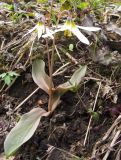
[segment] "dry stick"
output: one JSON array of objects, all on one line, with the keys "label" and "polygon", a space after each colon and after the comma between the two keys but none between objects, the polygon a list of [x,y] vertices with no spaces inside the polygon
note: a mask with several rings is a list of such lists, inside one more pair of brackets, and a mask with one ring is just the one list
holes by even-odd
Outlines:
[{"label": "dry stick", "polygon": [[39,87],[37,88],[26,98],[13,110],[15,111],[19,108],[32,96],[41,88]]},{"label": "dry stick", "polygon": [[95,157],[97,148],[100,144],[104,143],[105,140],[109,137],[111,133],[114,129],[116,125],[118,125],[121,119],[121,113],[117,118],[112,125],[108,130],[104,136],[101,141],[96,142],[96,143],[93,149],[92,154],[92,158]]},{"label": "dry stick", "polygon": [[119,136],[121,132],[121,130],[118,130],[113,139],[109,147],[109,150],[108,150],[103,158],[103,160],[107,160],[108,157],[111,151],[111,150],[115,144],[115,143]]},{"label": "dry stick", "polygon": [[78,158],[80,158],[71,153],[63,149],[53,146],[49,144],[48,143],[48,147],[52,147],[51,148],[49,151],[50,154],[52,150],[53,151],[55,149],[56,149],[67,154],[67,155],[71,155],[73,157],[77,159]]},{"label": "dry stick", "polygon": [[[30,52],[27,61],[25,62],[25,64],[24,64],[24,69],[28,62],[28,63],[32,54],[33,45],[34,45],[35,39],[32,41],[32,44],[30,49]],[[35,37],[36,38],[36,37]]]},{"label": "dry stick", "polygon": [[121,113],[117,118],[109,129],[106,133],[104,137],[103,136],[102,141],[104,141],[109,137],[111,133],[114,129],[115,126],[118,125],[121,119]]},{"label": "dry stick", "polygon": [[58,56],[61,62],[62,62],[62,60],[58,50],[55,44],[55,49]]},{"label": "dry stick", "polygon": [[57,74],[61,72],[59,71],[63,71],[61,70],[70,64],[70,62],[69,62],[63,65],[53,73],[53,76],[59,75]]},{"label": "dry stick", "polygon": [[3,49],[5,42],[5,38],[2,42],[0,49],[1,51]]},{"label": "dry stick", "polygon": [[65,50],[63,48],[59,48],[71,61],[76,64],[78,64],[78,61],[71,55]]},{"label": "dry stick", "polygon": [[[92,115],[91,115],[87,129],[87,130],[84,141],[83,145],[85,146],[87,140],[88,134],[90,130],[90,126],[92,121]],[[101,81],[99,84],[98,90],[96,95],[94,104],[93,109],[94,112],[96,106],[97,100],[99,93],[101,85]]]},{"label": "dry stick", "polygon": [[5,82],[0,90],[0,94],[2,92],[6,85]]},{"label": "dry stick", "polygon": [[115,160],[120,160],[121,158],[121,153],[120,155],[121,151],[121,145],[119,145],[119,149],[116,156]]}]

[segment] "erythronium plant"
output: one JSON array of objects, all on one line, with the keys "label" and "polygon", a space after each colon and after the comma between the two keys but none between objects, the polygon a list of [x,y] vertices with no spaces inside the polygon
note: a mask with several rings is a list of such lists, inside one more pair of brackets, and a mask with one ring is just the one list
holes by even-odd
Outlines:
[{"label": "erythronium plant", "polygon": [[60,86],[54,87],[53,82],[52,83],[52,95],[50,95],[50,78],[45,72],[45,64],[43,60],[38,60],[40,59],[33,61],[32,70],[32,76],[35,83],[50,96],[48,97],[51,98],[52,104],[51,102],[51,106],[48,106],[48,110],[49,112],[53,112],[59,103],[60,101],[60,97],[69,90],[74,92],[76,87],[77,89],[83,77],[85,76],[86,70],[87,67],[85,66],[80,66],[78,70],[76,70],[74,74],[73,74],[71,78],[68,82],[58,85]]},{"label": "erythronium plant", "polygon": [[78,88],[80,82],[85,75],[87,67],[85,66],[80,66],[78,70],[74,73],[69,81],[59,85],[60,86],[55,87],[52,84],[52,92],[51,96],[49,91],[50,89],[49,82],[50,84],[50,78],[45,72],[45,64],[43,60],[38,59],[34,61],[32,67],[32,75],[33,79],[37,85],[49,95],[49,98],[51,98],[51,106],[48,106],[48,111],[45,110],[41,108],[35,108],[33,109],[29,112],[23,115],[17,124],[10,132],[7,136],[5,141],[4,143],[5,155],[8,157],[14,154],[19,148],[19,147],[31,138],[36,130],[39,124],[40,120],[43,116],[47,116],[55,110],[60,101],[60,97],[69,90],[75,92],[75,88]]},{"label": "erythronium plant", "polygon": [[90,31],[98,31],[99,29],[100,28],[90,27],[86,27],[78,26],[71,20],[67,20],[64,25],[60,26],[58,24],[58,28],[53,31],[44,25],[44,23],[40,22],[33,28],[29,30],[27,34],[23,35],[25,36],[31,33],[32,32],[36,31],[39,39],[40,37],[45,38],[50,37],[54,40],[53,41],[52,55],[50,56],[48,51],[48,59],[49,75],[46,74],[45,69],[45,64],[43,60],[39,59],[35,60],[32,65],[32,76],[35,83],[43,90],[49,95],[48,107],[47,111],[41,108],[35,108],[33,109],[29,112],[23,115],[17,124],[10,132],[7,136],[5,141],[4,144],[4,148],[6,157],[8,157],[14,154],[19,148],[22,145],[32,137],[37,128],[39,124],[40,120],[43,116],[47,116],[53,112],[56,108],[60,102],[60,97],[68,91],[76,92],[75,91],[77,90],[82,79],[85,75],[87,67],[85,66],[79,66],[79,67],[74,73],[70,79],[70,80],[58,86],[54,87],[53,81],[52,78],[53,64],[53,59],[55,40],[53,34],[54,34],[60,31],[65,31],[66,35],[68,36],[72,36],[72,33],[77,36],[78,39],[82,42],[86,44],[90,44],[87,38],[81,33],[79,29],[84,29]]}]

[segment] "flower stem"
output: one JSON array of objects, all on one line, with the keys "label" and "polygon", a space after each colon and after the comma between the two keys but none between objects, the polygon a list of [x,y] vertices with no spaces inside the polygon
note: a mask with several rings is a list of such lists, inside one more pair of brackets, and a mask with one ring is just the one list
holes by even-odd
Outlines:
[{"label": "flower stem", "polygon": [[50,78],[49,87],[49,98],[48,107],[48,111],[51,111],[51,104],[52,102],[51,103],[52,99],[51,101],[52,97],[52,88],[53,84],[52,75],[53,71],[51,63],[52,59],[52,55],[50,58],[49,48],[48,41],[46,38],[46,44],[47,52],[48,64],[49,74]]}]

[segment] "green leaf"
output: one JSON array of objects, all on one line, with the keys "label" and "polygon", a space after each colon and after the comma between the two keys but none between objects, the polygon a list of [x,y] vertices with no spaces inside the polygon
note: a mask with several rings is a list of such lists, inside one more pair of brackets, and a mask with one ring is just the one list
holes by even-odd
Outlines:
[{"label": "green leaf", "polygon": [[62,4],[67,0],[60,0],[60,3]]},{"label": "green leaf", "polygon": [[0,78],[4,78],[5,77],[7,73],[2,73],[1,75],[0,73]]},{"label": "green leaf", "polygon": [[5,140],[4,145],[5,155],[8,157],[12,155],[18,148],[32,137],[39,124],[40,120],[42,116],[48,116],[49,112],[46,112],[44,109],[40,108],[36,108],[27,113],[22,116],[20,120],[17,124],[10,132],[7,136]]},{"label": "green leaf", "polygon": [[89,8],[89,2],[82,2],[76,7],[79,9],[83,10],[87,8],[88,6]]},{"label": "green leaf", "polygon": [[86,74],[87,66],[80,66],[80,68],[74,72],[74,73],[69,81],[65,83],[58,86],[57,89],[60,93],[60,94],[64,94],[66,92],[70,90],[73,91],[75,91],[75,87],[79,87],[78,86],[82,79],[85,75]]},{"label": "green leaf", "polygon": [[14,71],[9,71],[8,73],[11,77],[15,76],[19,76],[19,74]]},{"label": "green leaf", "polygon": [[97,121],[99,120],[99,113],[95,112],[92,112],[91,114],[94,120]]},{"label": "green leaf", "polygon": [[5,84],[10,85],[12,80],[10,76],[8,75],[6,75],[3,79],[5,82]]},{"label": "green leaf", "polygon": [[34,61],[32,65],[32,76],[35,83],[43,90],[47,93],[49,94],[49,90],[50,78],[45,72],[45,64],[43,60],[38,59]]},{"label": "green leaf", "polygon": [[69,44],[69,50],[72,51],[73,51],[74,45],[73,44]]},{"label": "green leaf", "polygon": [[47,3],[49,1],[47,0],[37,0],[38,3]]},{"label": "green leaf", "polygon": [[[69,90],[74,92],[77,91],[79,83],[80,83],[82,79],[85,75],[87,67],[85,66],[79,66],[81,67],[77,70],[75,72],[72,76],[70,80],[67,82],[58,86],[53,92],[52,97],[52,105],[51,112],[53,112],[56,108],[57,106],[60,102],[60,97],[68,91],[69,91]],[[76,86],[76,90],[75,88]]]},{"label": "green leaf", "polygon": [[60,9],[62,10],[60,11],[67,10],[71,10],[72,7],[70,2],[71,1],[67,0],[66,1],[65,0],[63,4],[62,2],[62,5]]}]

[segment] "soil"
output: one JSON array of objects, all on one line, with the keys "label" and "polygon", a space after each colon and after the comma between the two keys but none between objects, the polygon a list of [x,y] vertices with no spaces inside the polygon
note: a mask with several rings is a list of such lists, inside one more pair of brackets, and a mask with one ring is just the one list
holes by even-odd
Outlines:
[{"label": "soil", "polygon": [[[61,102],[54,112],[48,117],[42,117],[39,125],[35,133],[30,140],[23,145],[17,152],[13,160],[102,160],[106,152],[111,151],[107,160],[120,160],[121,135],[119,136],[113,148],[109,149],[115,135],[120,128],[121,124],[121,118],[111,131],[110,135],[104,141],[104,137],[113,125],[115,121],[120,116],[121,112],[121,63],[120,40],[116,44],[119,47],[114,47],[116,42],[108,39],[107,31],[101,31],[100,35],[92,34],[86,34],[92,43],[90,46],[83,45],[82,43],[78,42],[76,38],[61,39],[57,37],[57,47],[61,56],[61,62],[56,54],[55,58],[55,64],[54,72],[60,67],[67,62],[71,62],[70,63],[66,70],[53,78],[56,85],[61,84],[67,80],[80,65],[86,64],[88,67],[86,75],[81,82],[80,87],[76,93],[68,92],[61,97]],[[7,135],[14,126],[15,126],[21,115],[28,112],[32,109],[38,107],[42,107],[47,111],[48,101],[48,95],[40,89],[21,106],[16,111],[15,108],[31,94],[37,87],[32,78],[31,71],[31,61],[26,68],[23,67],[28,58],[28,52],[31,45],[27,43],[30,37],[23,40],[20,37],[24,35],[27,29],[30,29],[33,24],[31,17],[29,22],[25,21],[21,23],[18,22],[14,27],[10,26],[7,29],[6,24],[4,24],[0,34],[4,37],[8,38],[5,42],[5,46],[0,51],[3,57],[0,57],[0,73],[7,71],[10,65],[16,62],[20,55],[17,57],[16,53],[22,48],[23,55],[17,65],[13,65],[13,70],[17,70],[20,74],[20,75],[11,86],[7,87],[1,91],[0,100],[0,157],[4,151],[4,141]],[[46,49],[44,40],[40,40],[34,44],[33,59],[42,57],[47,64],[47,56],[45,53],[41,56],[41,52]],[[84,144],[85,137],[88,129],[89,121],[92,116],[92,119],[85,145]],[[70,44],[75,44],[73,53],[67,49]],[[104,58],[108,55],[112,59],[108,61]],[[66,54],[61,49],[65,49],[70,54]],[[96,48],[94,43],[97,39],[97,36],[99,40],[96,45]],[[87,16],[86,21],[91,19],[93,17]],[[3,85],[3,81],[0,81],[0,89]],[[52,44],[52,41],[49,42],[49,48]],[[91,110],[95,105],[95,111]],[[47,66],[46,67],[46,72],[48,72]],[[3,43],[1,38],[0,43]],[[0,160],[3,160],[1,156]],[[28,5],[28,10],[30,9]],[[117,156],[119,159],[116,159]],[[94,153],[96,153],[94,157]]]},{"label": "soil", "polygon": [[[88,157],[91,155],[92,149],[95,143],[107,130],[112,123],[112,117],[109,112],[104,109],[112,104],[109,101],[103,102],[103,111],[99,115],[99,120],[94,119],[91,128],[89,137],[84,148],[83,143],[85,136],[90,117],[90,113],[88,113],[91,103],[95,98],[97,87],[95,81],[89,80],[84,87],[83,83],[77,94],[68,92],[61,98],[62,102],[61,103],[56,110],[50,117],[42,118],[38,128],[33,137],[25,144],[22,147],[18,152],[15,160],[33,160],[40,159],[55,160],[58,156],[58,160],[69,160],[74,158],[83,157]],[[15,112],[12,110],[33,91],[37,88],[32,79],[30,72],[25,72],[22,76],[18,78],[14,84],[7,93],[3,94],[1,98],[0,117],[0,124],[2,128],[1,132],[0,145],[0,152],[3,152],[3,145],[6,134],[11,130],[15,124],[16,118],[25,113],[29,111],[33,108],[39,106],[39,102],[40,100],[44,102],[44,106],[47,106],[47,96],[41,89],[36,93],[22,106]],[[97,102],[102,101],[100,96]],[[29,79],[25,79],[28,75]],[[98,103],[96,107],[97,109],[99,104]]]}]

